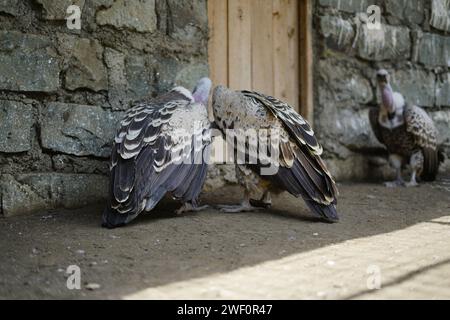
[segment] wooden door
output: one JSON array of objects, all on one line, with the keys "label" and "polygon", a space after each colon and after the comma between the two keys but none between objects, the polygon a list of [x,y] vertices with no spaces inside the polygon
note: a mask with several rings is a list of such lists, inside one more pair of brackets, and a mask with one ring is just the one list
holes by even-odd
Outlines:
[{"label": "wooden door", "polygon": [[307,93],[312,90],[310,69],[311,65],[310,49],[304,45],[310,43],[310,36],[308,26],[310,22],[309,7],[309,0],[208,0],[208,13],[210,33],[209,48],[209,60],[211,75],[214,84],[222,84],[234,89],[247,89],[259,91],[282,99],[309,118],[312,117],[312,97]]}]

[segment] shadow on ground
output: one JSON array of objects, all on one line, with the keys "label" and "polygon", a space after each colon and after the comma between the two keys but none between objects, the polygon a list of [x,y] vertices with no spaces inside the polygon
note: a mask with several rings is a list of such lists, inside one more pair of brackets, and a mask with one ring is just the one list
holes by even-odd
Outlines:
[{"label": "shadow on ground", "polygon": [[[263,212],[227,214],[211,209],[199,213],[177,216],[171,212],[179,205],[171,201],[166,201],[159,206],[157,212],[139,218],[128,227],[110,230],[100,228],[100,218],[103,204],[79,210],[61,210],[17,217],[0,219],[0,298],[119,298],[143,289],[217,273],[227,272],[245,266],[250,266],[352,239],[387,233],[450,214],[450,189],[448,179],[411,189],[389,189],[373,184],[340,184],[339,210],[342,221],[337,224],[325,224],[312,217],[303,202],[286,194],[274,200],[273,209]],[[229,187],[204,196],[204,201],[212,204],[236,202],[242,194],[238,187]],[[65,269],[70,265],[77,265],[81,268],[83,289],[79,290],[67,290]],[[88,283],[100,284],[101,288],[91,291],[85,288]]]}]

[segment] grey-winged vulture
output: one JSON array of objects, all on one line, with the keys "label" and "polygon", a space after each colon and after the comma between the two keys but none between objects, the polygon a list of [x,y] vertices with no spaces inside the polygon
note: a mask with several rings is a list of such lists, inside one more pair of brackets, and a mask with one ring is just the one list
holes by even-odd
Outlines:
[{"label": "grey-winged vulture", "polygon": [[166,193],[171,193],[172,197],[181,201],[183,205],[177,212],[194,211],[201,209],[198,205],[198,198],[206,177],[209,152],[209,146],[211,141],[210,124],[207,114],[207,104],[211,83],[210,79],[202,78],[192,93],[184,87],[176,87],[169,92],[156,98],[135,103],[133,107],[129,109],[120,124],[120,128],[115,137],[112,149],[110,168],[110,185],[108,202],[103,214],[103,226],[110,228],[122,226],[128,223],[144,211],[151,211]]}]

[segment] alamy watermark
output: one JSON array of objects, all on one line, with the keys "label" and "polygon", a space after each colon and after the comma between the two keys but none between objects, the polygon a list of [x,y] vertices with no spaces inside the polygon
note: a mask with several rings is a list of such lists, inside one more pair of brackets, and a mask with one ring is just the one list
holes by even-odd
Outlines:
[{"label": "alamy watermark", "polygon": [[67,289],[72,290],[80,290],[81,288],[81,270],[79,266],[75,265],[69,265],[66,270],[66,275],[67,273],[68,277],[66,281],[66,285]]},{"label": "alamy watermark", "polygon": [[367,12],[367,28],[370,30],[381,30],[381,9],[379,6],[375,5],[370,5],[367,9],[366,14]]},{"label": "alamy watermark", "polygon": [[366,273],[368,277],[366,281],[367,288],[370,290],[377,290],[381,289],[382,284],[382,280],[381,269],[378,265],[371,265],[367,268]]},{"label": "alamy watermark", "polygon": [[[279,169],[280,147],[280,130],[276,129],[250,129],[246,130],[240,129],[228,129],[224,131],[224,136],[218,129],[211,129],[204,132],[200,125],[195,123],[193,133],[180,128],[173,131],[170,140],[174,143],[168,152],[170,153],[170,164],[210,164],[214,163],[246,165],[257,165],[260,170],[260,174],[266,176],[277,174]],[[223,136],[223,139],[217,139],[214,143],[214,147],[212,151],[209,144],[207,152],[201,152],[205,145],[205,141],[211,141],[212,137]],[[149,138],[149,143],[157,143],[156,138]],[[127,139],[127,136],[133,138],[132,134],[128,133],[123,139]]]},{"label": "alamy watermark", "polygon": [[68,15],[66,18],[66,25],[69,30],[80,30],[81,28],[81,10],[79,6],[75,5],[71,5],[67,7],[66,12]]}]

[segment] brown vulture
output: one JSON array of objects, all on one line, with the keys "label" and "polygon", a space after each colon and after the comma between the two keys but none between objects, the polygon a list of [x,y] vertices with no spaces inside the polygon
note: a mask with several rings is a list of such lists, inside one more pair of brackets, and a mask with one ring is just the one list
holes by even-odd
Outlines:
[{"label": "brown vulture", "polygon": [[214,88],[213,99],[213,109],[216,126],[221,130],[234,153],[234,159],[238,181],[245,189],[244,198],[241,204],[236,206],[221,206],[222,211],[229,212],[251,211],[263,207],[271,206],[270,192],[277,194],[286,191],[297,197],[302,197],[310,209],[321,218],[329,222],[335,222],[339,220],[336,208],[338,192],[334,181],[321,157],[322,148],[306,120],[287,104],[273,97],[250,91],[234,91],[222,86]]},{"label": "brown vulture", "polygon": [[[394,92],[390,84],[390,79],[389,74],[386,70],[382,69],[377,72],[377,80],[379,88],[381,92],[381,103],[379,108],[373,108],[369,110],[369,118],[374,134],[380,142],[385,145],[389,154],[389,162],[396,170],[396,180],[392,182],[386,182],[385,185],[389,187],[402,186],[418,186],[416,179],[418,177],[425,181],[434,181],[438,172],[440,162],[444,160],[443,153],[439,151],[437,143],[437,131],[432,120],[424,110],[417,106],[407,104],[403,96],[399,92]],[[402,180],[401,170],[404,165],[410,165],[412,172],[410,181],[406,183]]]}]

